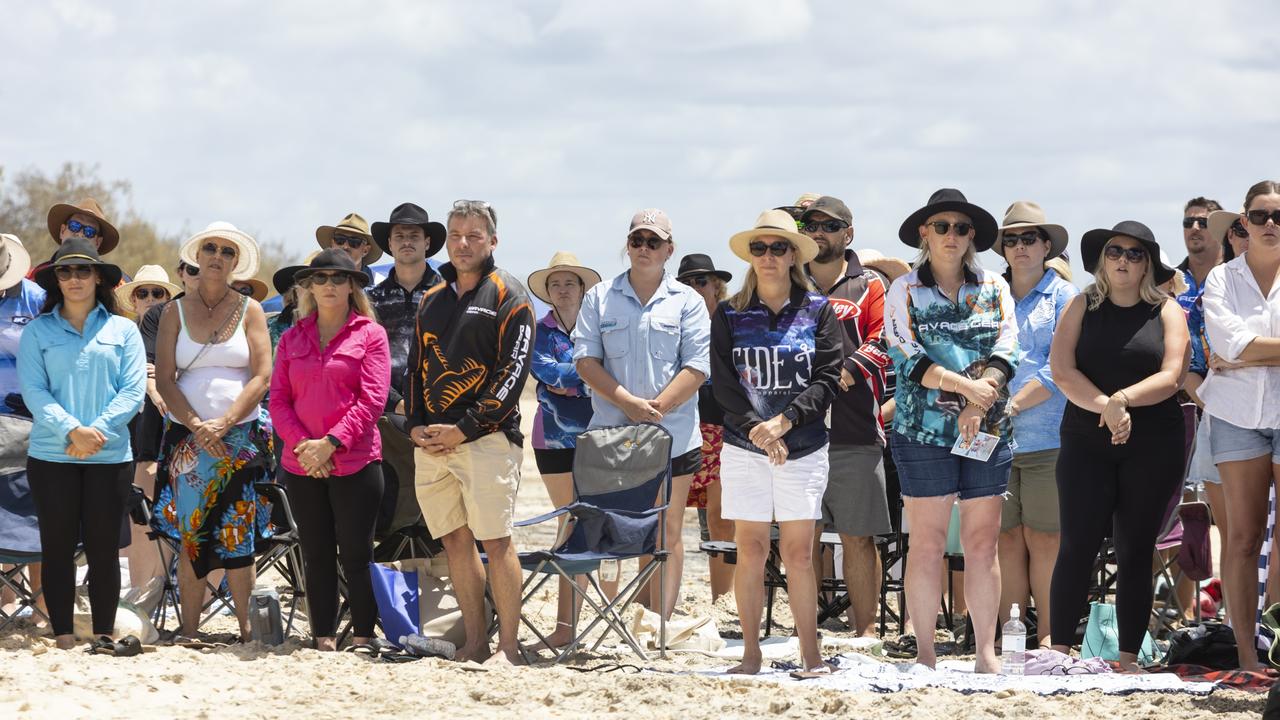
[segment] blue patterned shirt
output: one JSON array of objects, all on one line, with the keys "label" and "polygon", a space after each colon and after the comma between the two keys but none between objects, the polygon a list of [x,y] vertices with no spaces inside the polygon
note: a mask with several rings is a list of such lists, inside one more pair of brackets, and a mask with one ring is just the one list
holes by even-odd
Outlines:
[{"label": "blue patterned shirt", "polygon": [[[570,449],[576,446],[576,436],[588,429],[592,416],[592,402],[573,362],[574,345],[569,335],[558,323],[554,311],[550,311],[537,325],[531,361],[531,373],[537,381],[538,408],[534,420],[532,444],[535,449]],[[564,395],[551,392],[549,388],[567,390],[570,394]]]},{"label": "blue patterned shirt", "polygon": [[1060,426],[1067,399],[1053,381],[1049,358],[1050,347],[1057,323],[1070,300],[1079,294],[1079,290],[1052,270],[1047,270],[1037,286],[1015,304],[1018,325],[1019,361],[1017,371],[1009,383],[1010,394],[1016,394],[1033,379],[1052,393],[1050,398],[1020,413],[1012,419],[1016,454],[1053,449],[1060,446]]},{"label": "blue patterned shirt", "polygon": [[1187,290],[1175,298],[1187,316],[1192,355],[1188,370],[1204,378],[1208,373],[1208,358],[1210,354],[1207,332],[1204,319],[1203,300],[1204,285],[1197,283],[1190,269],[1180,269],[1187,285]]},{"label": "blue patterned shirt", "polygon": [[10,393],[20,393],[21,389],[17,367],[17,357],[20,339],[25,328],[39,314],[46,297],[45,291],[38,284],[23,278],[19,284],[7,290],[0,302],[0,404]]}]

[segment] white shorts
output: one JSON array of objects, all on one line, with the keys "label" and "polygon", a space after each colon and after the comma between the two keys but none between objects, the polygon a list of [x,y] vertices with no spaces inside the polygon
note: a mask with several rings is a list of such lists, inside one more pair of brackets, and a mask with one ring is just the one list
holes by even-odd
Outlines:
[{"label": "white shorts", "polygon": [[822,501],[827,486],[829,465],[827,444],[798,459],[789,459],[779,466],[771,465],[766,456],[725,443],[720,456],[720,468],[722,515],[724,519],[757,522],[819,520],[822,514]]}]

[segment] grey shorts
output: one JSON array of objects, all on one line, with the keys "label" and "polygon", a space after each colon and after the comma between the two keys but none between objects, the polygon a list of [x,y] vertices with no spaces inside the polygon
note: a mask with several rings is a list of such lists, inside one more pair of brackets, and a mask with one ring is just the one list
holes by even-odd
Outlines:
[{"label": "grey shorts", "polygon": [[1214,464],[1249,460],[1270,455],[1273,464],[1280,464],[1280,428],[1244,428],[1215,417],[1212,421],[1212,430],[1210,436]]},{"label": "grey shorts", "polygon": [[822,522],[840,534],[858,537],[868,537],[892,532],[887,499],[882,449],[878,446],[838,445],[829,445],[829,468],[828,483],[822,502]]}]

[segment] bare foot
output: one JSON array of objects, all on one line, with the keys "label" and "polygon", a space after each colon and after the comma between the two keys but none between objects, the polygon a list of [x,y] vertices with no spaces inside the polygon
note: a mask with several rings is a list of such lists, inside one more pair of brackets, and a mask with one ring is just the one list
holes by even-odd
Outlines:
[{"label": "bare foot", "polygon": [[547,636],[545,642],[540,642],[532,646],[536,651],[546,650],[554,652],[558,652],[574,640],[573,636],[569,628],[558,628],[555,632]]},{"label": "bare foot", "polygon": [[454,660],[463,663],[471,661],[478,662],[484,662],[492,655],[487,644],[465,645],[457,650]]},{"label": "bare foot", "polygon": [[932,669],[936,669],[936,650],[933,644],[929,643],[927,646],[917,638],[917,654],[915,662],[918,664],[924,665]]},{"label": "bare foot", "polygon": [[320,651],[329,652],[336,651],[336,639],[333,637],[317,637],[315,640],[316,650]]},{"label": "bare foot", "polygon": [[63,650],[70,650],[75,648],[76,642],[74,635],[69,634],[56,636],[55,643],[57,648]]},{"label": "bare foot", "polygon": [[999,674],[1001,667],[1001,661],[993,652],[989,654],[979,654],[975,659],[974,672],[978,674]]},{"label": "bare foot", "polygon": [[498,651],[491,655],[483,664],[487,666],[511,666],[524,665],[525,663],[518,650],[507,650],[499,647]]},{"label": "bare foot", "polygon": [[759,673],[762,665],[762,657],[758,657],[746,658],[745,656],[743,662],[727,670],[728,674],[754,675]]}]

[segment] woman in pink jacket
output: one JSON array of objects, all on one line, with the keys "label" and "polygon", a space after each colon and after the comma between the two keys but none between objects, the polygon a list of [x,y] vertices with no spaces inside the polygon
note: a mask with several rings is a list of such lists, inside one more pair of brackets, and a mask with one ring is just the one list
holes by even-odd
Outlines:
[{"label": "woman in pink jacket", "polygon": [[389,394],[390,366],[388,339],[362,289],[369,280],[341,250],[331,249],[320,252],[295,278],[299,286],[310,291],[301,294],[297,309],[298,322],[279,339],[268,404],[275,429],[284,442],[283,474],[297,523],[306,567],[305,576],[313,637],[317,649],[334,651],[338,608],[337,557],[348,583],[355,647],[370,645],[377,616],[368,567],[373,555],[373,537],[383,489],[380,435],[375,425]]}]

